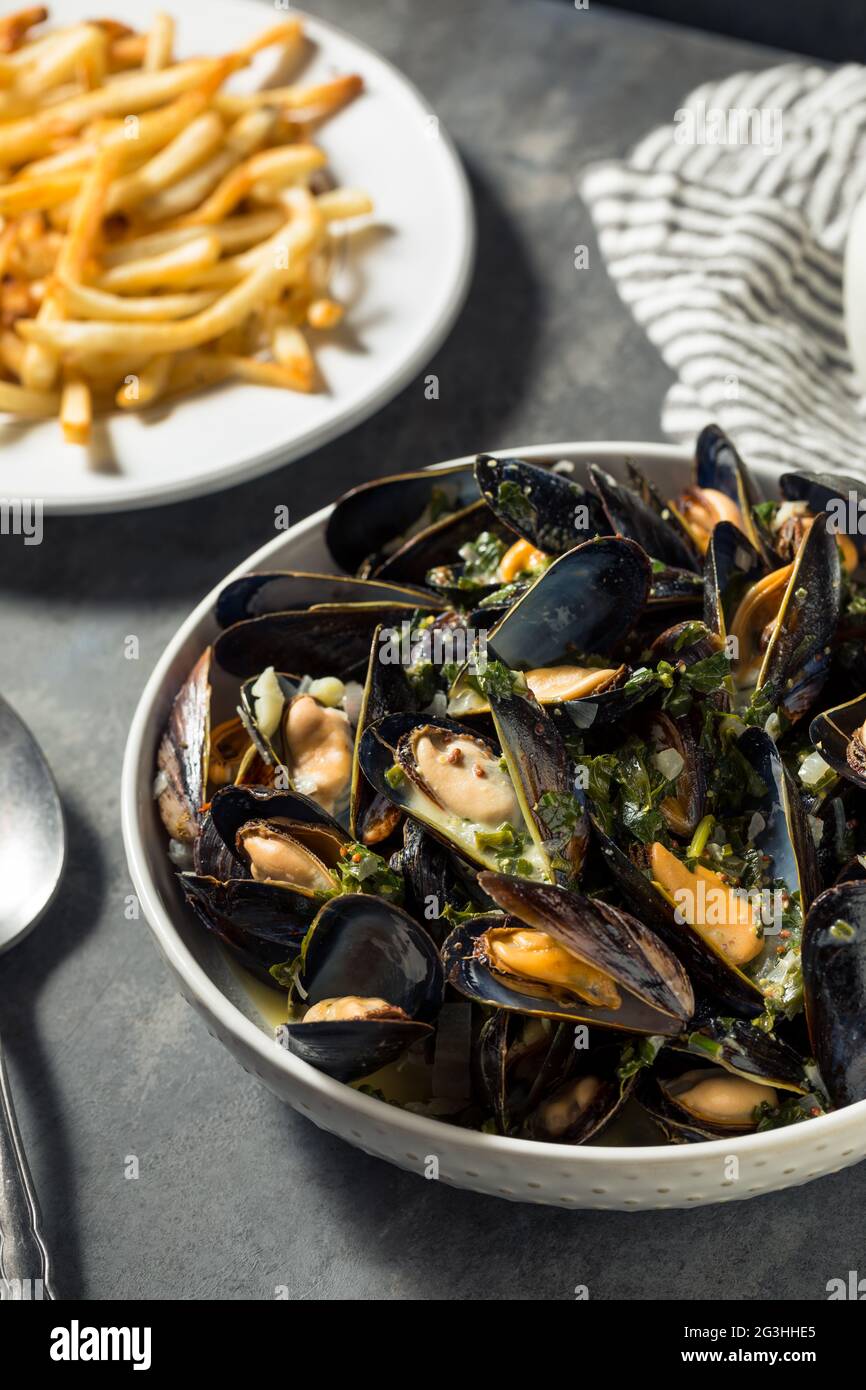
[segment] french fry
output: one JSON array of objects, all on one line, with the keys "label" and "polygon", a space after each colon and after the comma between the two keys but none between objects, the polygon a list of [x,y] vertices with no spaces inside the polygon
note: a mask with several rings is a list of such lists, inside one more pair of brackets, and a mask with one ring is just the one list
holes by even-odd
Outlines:
[{"label": "french fry", "polygon": [[247,94],[221,93],[217,99],[217,107],[226,115],[237,116],[252,106],[263,104],[274,105],[288,112],[302,113],[310,119],[321,119],[339,109],[363,91],[363,81],[359,75],[350,74],[338,77],[327,82],[310,86],[290,86],[266,89]]},{"label": "french fry", "polygon": [[304,27],[294,16],[268,27],[228,54],[174,61],[174,21],[159,11],[145,33],[114,20],[87,19],[31,37],[29,32],[48,16],[41,6],[0,18],[0,410],[23,419],[58,418],[66,440],[86,444],[96,410],[133,411],[229,379],[305,392],[322,386],[305,330],[333,327],[344,311],[329,292],[334,243],[328,225],[370,212],[367,195],[346,188],[322,193],[325,156],[307,132],[361,90],[361,79],[352,75],[240,96],[222,91],[225,80],[269,47],[301,57]]},{"label": "french fry", "polygon": [[272,208],[233,217],[205,229],[194,225],[149,233],[114,244],[103,251],[102,261],[105,266],[111,267],[163,253],[207,235],[217,237],[221,254],[245,249],[268,238],[283,225],[286,219],[284,210]]},{"label": "french fry", "polygon": [[321,194],[317,201],[319,211],[327,222],[342,220],[361,216],[372,212],[373,204],[368,195],[362,191],[343,188],[338,188]]},{"label": "french fry", "polygon": [[222,120],[215,112],[209,111],[203,113],[177,134],[173,140],[137,170],[116,181],[108,198],[107,212],[127,211],[181,177],[205,158],[221,143],[224,132]]},{"label": "french fry", "polygon": [[43,22],[48,18],[48,10],[41,6],[33,6],[15,12],[0,19],[0,52],[9,53],[19,48],[30,29]]},{"label": "french fry", "polygon": [[224,220],[259,181],[265,181],[269,187],[277,188],[287,181],[301,177],[323,167],[325,160],[323,152],[314,145],[296,145],[261,152],[253,156],[228,175],[197,210],[181,219],[181,225],[206,224]]},{"label": "french fry", "polygon": [[195,272],[214,264],[220,256],[220,241],[214,233],[204,230],[197,237],[160,253],[114,266],[99,279],[98,288],[110,291],[133,294],[153,287],[187,285]]},{"label": "french fry", "polygon": [[276,116],[271,108],[261,108],[246,113],[233,124],[222,145],[211,157],[185,177],[146,200],[139,210],[147,220],[160,221],[176,218],[196,207],[204,201],[223,177],[242,159],[251,154],[263,144],[275,126]]},{"label": "french fry", "polygon": [[174,41],[175,28],[173,19],[164,12],[158,12],[154,17],[151,29],[148,34],[146,47],[142,65],[145,71],[157,71],[170,65]]},{"label": "french fry", "polygon": [[55,36],[40,56],[24,69],[19,85],[19,91],[26,98],[38,97],[64,80],[74,77],[83,64],[97,77],[105,70],[107,55],[107,40],[104,31],[90,24],[75,25]]},{"label": "french fry", "polygon": [[307,391],[311,390],[315,381],[315,367],[308,343],[299,328],[289,324],[277,324],[272,331],[270,345],[276,362],[291,375],[298,384],[293,388]]},{"label": "french fry", "polygon": [[192,316],[208,306],[218,296],[218,291],[213,289],[186,293],[139,297],[115,295],[89,286],[63,281],[58,284],[60,299],[67,316],[94,319],[133,322],[174,320]]},{"label": "french fry", "polygon": [[310,326],[316,329],[331,329],[340,323],[344,315],[343,306],[330,298],[319,298],[311,302],[308,307],[306,317]]},{"label": "french fry", "polygon": [[60,422],[66,442],[82,445],[88,443],[92,421],[92,396],[89,384],[78,375],[70,373],[64,380],[61,396],[60,409]]},{"label": "french fry", "polygon": [[0,411],[26,418],[43,418],[56,417],[60,406],[60,393],[35,390],[17,384],[0,381]]},{"label": "french fry", "polygon": [[227,331],[279,291],[293,262],[306,256],[314,246],[319,229],[314,217],[299,217],[283,233],[282,253],[269,258],[255,268],[247,277],[208,307],[188,320],[163,324],[136,324],[53,320],[43,323],[36,320],[20,320],[16,329],[27,339],[73,359],[81,354],[112,351],[175,352],[197,347]]},{"label": "french fry", "polygon": [[169,380],[172,358],[170,354],[152,357],[138,373],[131,374],[115,394],[115,403],[119,409],[132,410],[144,408],[162,395]]}]

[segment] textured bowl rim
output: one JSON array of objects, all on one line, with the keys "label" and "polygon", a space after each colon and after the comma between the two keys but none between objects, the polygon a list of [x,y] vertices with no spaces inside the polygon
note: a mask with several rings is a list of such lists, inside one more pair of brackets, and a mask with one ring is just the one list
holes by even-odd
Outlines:
[{"label": "textured bowl rim", "polygon": [[[184,984],[185,990],[212,1021],[265,1064],[284,1074],[298,1090],[313,1091],[324,1104],[378,1124],[434,1153],[445,1129],[450,1147],[460,1149],[466,1158],[475,1153],[478,1161],[498,1155],[533,1159],[538,1163],[574,1164],[601,1171],[623,1165],[651,1168],[661,1163],[681,1166],[701,1158],[755,1157],[796,1151],[801,1125],[688,1145],[570,1146],[500,1136],[455,1126],[387,1104],[319,1072],[278,1045],[268,1033],[244,1014],[214,982],[191,953],[162,904],[148,867],[148,831],[138,815],[143,775],[148,787],[153,776],[153,741],[149,729],[156,709],[166,708],[166,678],[179,653],[210,615],[218,593],[228,581],[256,569],[291,542],[323,528],[334,504],[329,504],[266,543],[216,584],[174,633],[146,684],[133,717],[124,754],[121,784],[122,835],[133,884],[145,917],[164,957]],[[493,456],[544,459],[561,456],[577,462],[608,461],[632,454],[670,464],[689,463],[693,451],[683,446],[629,441],[552,443],[491,450]],[[866,1120],[866,1100],[808,1121],[809,1137],[830,1139]],[[432,465],[441,468],[473,461],[474,453]],[[756,477],[770,479],[767,471],[756,470]]]}]

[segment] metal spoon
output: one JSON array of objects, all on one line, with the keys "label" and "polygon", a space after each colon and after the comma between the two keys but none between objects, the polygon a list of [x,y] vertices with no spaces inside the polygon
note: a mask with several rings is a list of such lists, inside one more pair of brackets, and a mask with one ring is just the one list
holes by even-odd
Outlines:
[{"label": "metal spoon", "polygon": [[[52,774],[34,737],[6,702],[0,696],[0,952],[7,950],[31,930],[48,907],[58,888],[65,861],[66,839],[61,805]],[[55,1298],[50,1279],[49,1257],[41,1231],[41,1219],[15,1116],[0,1041],[0,1299]]]}]

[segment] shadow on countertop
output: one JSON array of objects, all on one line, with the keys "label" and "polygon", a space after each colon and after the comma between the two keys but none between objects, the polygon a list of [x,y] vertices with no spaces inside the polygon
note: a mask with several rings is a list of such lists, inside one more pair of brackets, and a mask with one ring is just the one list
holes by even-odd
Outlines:
[{"label": "shadow on countertop", "polygon": [[[139,598],[156,605],[174,599],[196,600],[225,573],[273,535],[275,507],[287,507],[294,523],[366,478],[422,466],[475,447],[480,451],[496,443],[531,385],[533,353],[540,326],[540,292],[517,232],[481,174],[470,168],[478,231],[475,269],[466,305],[442,348],[398,397],[355,430],[308,456],[272,473],[224,491],[171,506],[112,515],[45,517],[43,545],[22,551],[16,546],[0,547],[0,585],[12,592],[37,592],[43,597],[120,606]],[[439,378],[439,400],[425,399],[424,379],[432,372]],[[96,552],[103,559],[99,567],[80,560]]]}]

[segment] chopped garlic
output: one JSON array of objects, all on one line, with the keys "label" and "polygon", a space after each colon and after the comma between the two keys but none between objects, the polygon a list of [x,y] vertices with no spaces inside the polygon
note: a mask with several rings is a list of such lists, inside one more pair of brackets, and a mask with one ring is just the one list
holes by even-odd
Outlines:
[{"label": "chopped garlic", "polygon": [[666,780],[673,781],[678,778],[684,767],[684,761],[680,753],[674,748],[664,748],[653,756],[654,765]]},{"label": "chopped garlic", "polygon": [[340,706],[345,694],[345,687],[342,681],[335,677],[326,677],[312,680],[306,692],[320,704],[326,707],[335,708]]},{"label": "chopped garlic", "polygon": [[273,666],[263,671],[251,688],[251,692],[254,702],[254,716],[256,725],[263,737],[270,738],[278,728],[284,704],[284,696]]}]

